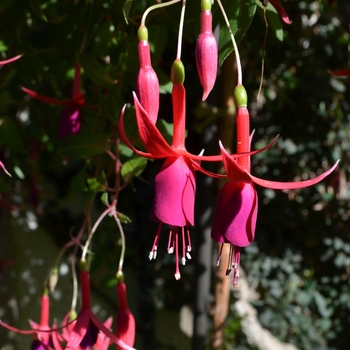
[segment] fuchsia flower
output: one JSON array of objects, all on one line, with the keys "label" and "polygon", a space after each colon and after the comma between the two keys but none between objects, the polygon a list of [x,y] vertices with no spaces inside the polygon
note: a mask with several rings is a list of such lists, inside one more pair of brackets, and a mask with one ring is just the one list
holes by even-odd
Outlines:
[{"label": "fuchsia flower", "polygon": [[98,340],[99,330],[112,342],[117,344],[122,349],[134,350],[133,348],[117,337],[92,313],[90,306],[90,284],[88,271],[83,269],[80,274],[82,298],[82,307],[79,313],[74,326],[69,335],[69,339],[65,349],[68,350],[75,350],[80,346],[81,349],[92,349]]},{"label": "fuchsia flower", "polygon": [[[119,304],[119,308],[117,313],[116,322],[116,336],[126,344],[132,346],[134,345],[136,328],[135,321],[134,317],[128,306],[127,301],[126,284],[122,281],[117,281],[117,291]],[[123,350],[120,346],[117,345],[117,350]]]},{"label": "fuchsia flower", "polygon": [[51,334],[52,330],[49,326],[49,297],[46,290],[41,297],[41,303],[40,322],[38,325],[35,321],[29,320],[30,325],[32,329],[27,331],[21,330],[8,325],[1,321],[0,320],[0,325],[14,332],[22,334],[34,334],[34,339],[31,345],[31,350],[52,350],[52,341]]},{"label": "fuchsia flower", "polygon": [[138,31],[139,41],[138,48],[138,52],[140,65],[140,69],[137,77],[136,86],[136,93],[139,98],[140,103],[147,113],[151,121],[155,124],[157,119],[159,107],[159,83],[158,78],[151,64],[150,51],[150,47],[148,41],[148,32],[146,26],[141,26]]},{"label": "fuchsia flower", "polygon": [[196,63],[200,81],[204,91],[203,92],[202,101],[206,100],[207,97],[211,91],[215,84],[217,74],[218,60],[218,48],[215,36],[212,31],[212,23],[211,0],[202,0],[201,25],[200,34],[197,40],[196,47]]},{"label": "fuchsia flower", "polygon": [[91,109],[95,109],[97,107],[85,105],[85,101],[84,96],[80,90],[81,70],[80,64],[75,64],[75,70],[72,91],[72,95],[71,99],[67,100],[61,100],[45,96],[38,93],[32,90],[22,87],[23,91],[30,96],[43,102],[56,105],[66,105],[66,106],[62,113],[58,133],[58,138],[63,138],[70,135],[79,133],[81,126],[81,108],[83,107]]},{"label": "fuchsia flower", "polygon": [[[322,180],[332,172],[338,164],[339,160],[330,169],[313,179],[296,182],[279,182],[264,180],[253,176],[250,172],[250,156],[244,157],[235,160],[233,156],[229,155],[220,142],[221,152],[226,173],[229,181],[220,191],[217,204],[211,233],[212,239],[220,243],[231,243],[229,263],[234,269],[234,276],[233,285],[237,285],[236,279],[239,275],[240,248],[250,245],[254,239],[256,225],[258,206],[258,202],[257,195],[254,183],[266,188],[285,190],[299,189],[314,185]],[[238,143],[238,152],[250,150],[251,136],[249,138],[249,113],[247,108],[238,104],[237,117],[237,125],[238,133],[237,137]],[[231,268],[229,266],[226,274],[230,273]],[[222,256],[219,256],[219,263]]]},{"label": "fuchsia flower", "polygon": [[[185,265],[186,259],[190,259],[191,243],[189,227],[194,225],[194,206],[196,187],[194,171],[199,170],[209,174],[199,166],[199,161],[221,161],[222,156],[198,156],[188,153],[185,147],[185,122],[186,116],[185,112],[186,94],[183,83],[184,79],[184,69],[180,60],[176,60],[173,65],[171,74],[173,85],[172,95],[174,124],[172,145],[170,146],[163,137],[146,111],[141,105],[135,93],[133,94],[139,135],[148,153],[138,150],[129,142],[124,130],[124,114],[126,106],[122,110],[119,123],[120,136],[124,143],[137,154],[150,159],[160,159],[165,158],[164,164],[155,179],[154,190],[154,202],[151,214],[151,219],[160,223],[157,232],[149,257],[152,261],[156,257],[163,222],[170,226],[168,245],[168,254],[175,252],[176,264],[175,278],[180,279],[179,262],[179,238],[182,242],[181,261]],[[245,154],[254,154],[262,151],[270,146],[275,140],[263,149]],[[239,158],[245,155],[234,155]]]}]

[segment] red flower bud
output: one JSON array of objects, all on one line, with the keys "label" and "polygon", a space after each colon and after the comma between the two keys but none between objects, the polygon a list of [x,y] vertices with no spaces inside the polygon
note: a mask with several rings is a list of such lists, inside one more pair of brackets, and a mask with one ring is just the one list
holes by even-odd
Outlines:
[{"label": "red flower bud", "polygon": [[[135,336],[135,320],[133,315],[128,307],[127,302],[126,286],[124,282],[117,282],[117,289],[119,304],[119,309],[117,313],[116,322],[116,333],[117,337],[125,343],[130,346],[134,346]],[[117,345],[117,350],[122,350],[123,348]]]},{"label": "red flower bud", "polygon": [[150,49],[149,44],[147,40],[141,40],[138,45],[138,52],[139,56],[140,68],[137,79],[136,86],[136,92],[141,105],[144,108],[153,124],[157,123],[156,122],[159,108],[159,83],[158,78],[154,70],[151,65],[150,53]]},{"label": "red flower bud", "polygon": [[212,14],[210,10],[205,10],[201,12],[201,27],[200,34],[197,40],[196,49],[196,60],[197,68],[201,84],[203,88],[203,92],[202,101],[206,100],[214,85],[216,80],[218,63],[218,48],[217,44],[216,39],[212,32]]}]

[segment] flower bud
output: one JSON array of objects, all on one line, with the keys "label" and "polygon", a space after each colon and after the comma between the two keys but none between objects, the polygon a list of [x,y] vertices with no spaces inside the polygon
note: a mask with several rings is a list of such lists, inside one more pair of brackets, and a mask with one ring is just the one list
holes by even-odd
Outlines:
[{"label": "flower bud", "polygon": [[[117,289],[119,304],[119,309],[117,313],[116,322],[116,333],[117,337],[125,343],[130,346],[134,346],[135,336],[135,320],[133,315],[128,307],[127,303],[126,284],[123,282],[117,282]],[[122,348],[117,345],[117,350],[122,350]]]},{"label": "flower bud", "polygon": [[[203,88],[203,94],[202,99],[204,102],[211,91],[214,86],[217,74],[218,60],[218,48],[217,44],[216,39],[212,32],[212,14],[210,10],[203,10],[201,13],[201,27],[200,34],[197,40],[196,47],[196,63],[199,76],[201,84]],[[205,9],[206,7],[201,6]]]},{"label": "flower bud", "polygon": [[150,47],[147,39],[148,39],[147,28],[143,26],[139,28],[138,34],[139,38],[138,51],[140,65],[140,69],[137,77],[136,86],[136,92],[141,105],[147,113],[152,123],[156,123],[159,107],[159,82],[156,74],[154,70],[151,65],[150,51]]}]

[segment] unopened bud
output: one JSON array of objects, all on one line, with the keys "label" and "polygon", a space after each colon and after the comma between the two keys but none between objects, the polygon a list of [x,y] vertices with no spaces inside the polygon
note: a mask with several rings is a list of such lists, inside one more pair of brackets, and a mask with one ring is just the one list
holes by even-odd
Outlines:
[{"label": "unopened bud", "polygon": [[204,10],[201,14],[201,27],[200,34],[197,40],[196,47],[196,61],[197,69],[202,87],[203,87],[203,92],[202,101],[206,100],[207,97],[213,88],[215,84],[217,74],[218,60],[218,48],[216,39],[212,31],[212,13],[208,10]]},{"label": "unopened bud", "polygon": [[136,86],[136,93],[138,97],[140,104],[144,108],[153,124],[155,124],[157,119],[159,107],[159,83],[158,78],[151,64],[150,51],[150,47],[147,38],[148,36],[146,27],[140,27],[138,34],[140,40],[141,40],[138,44],[138,52],[140,65],[140,69],[137,77]]}]

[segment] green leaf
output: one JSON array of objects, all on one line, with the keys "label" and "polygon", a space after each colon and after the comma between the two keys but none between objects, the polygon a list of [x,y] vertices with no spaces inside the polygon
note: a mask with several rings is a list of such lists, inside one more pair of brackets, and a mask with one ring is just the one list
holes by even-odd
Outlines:
[{"label": "green leaf", "polygon": [[108,206],[109,204],[108,198],[108,194],[107,192],[103,192],[101,196],[101,200],[104,205]]},{"label": "green leaf", "polygon": [[168,37],[167,32],[164,27],[163,27],[159,25],[153,25],[148,28],[148,39],[150,46],[150,48],[151,52],[157,55],[161,56],[163,53],[166,46]]},{"label": "green leaf", "polygon": [[[277,12],[275,8],[270,4],[269,2],[266,8],[266,19],[268,23],[268,27],[269,33],[272,32],[277,39],[282,42],[284,36],[282,23],[280,17]],[[264,15],[264,8],[260,2],[258,2],[258,8],[257,6],[259,16],[260,16],[263,20],[265,24]]]},{"label": "green leaf", "polygon": [[[235,37],[237,45],[244,36],[250,25],[255,14],[257,5],[255,0],[230,0],[227,4],[225,8],[230,24],[231,29]],[[225,24],[223,20],[221,22],[221,28],[219,43],[219,64],[221,65],[228,56],[233,50],[233,47],[230,34],[228,29]]]},{"label": "green leaf", "polygon": [[97,177],[93,178],[87,178],[86,183],[87,181],[87,186],[89,190],[89,191],[96,192],[100,192],[105,191],[106,187],[106,177],[104,172],[101,172]]},{"label": "green leaf", "polygon": [[161,133],[162,135],[168,143],[169,144],[173,143],[172,142],[173,132],[173,124],[171,123],[166,122],[164,119],[160,118],[158,118],[157,123],[157,127]]},{"label": "green leaf", "polygon": [[131,223],[132,221],[129,217],[122,213],[118,212],[117,215],[121,222],[122,223]]},{"label": "green leaf", "polygon": [[100,154],[105,153],[109,146],[107,140],[107,136],[103,134],[91,133],[87,133],[83,134],[71,135],[61,140],[59,144],[59,152],[64,155],[68,157],[76,158],[94,156]]},{"label": "green leaf", "polygon": [[83,169],[73,176],[72,180],[71,181],[71,188],[75,191],[85,191],[87,190],[86,185],[86,171],[85,166]]},{"label": "green leaf", "polygon": [[84,72],[92,81],[98,85],[100,85],[106,87],[112,86],[116,83],[108,74],[105,68],[99,63],[93,59],[85,55],[78,55],[77,58],[84,70]]},{"label": "green leaf", "polygon": [[132,4],[134,0],[128,0],[124,3],[123,10],[124,18],[126,23],[128,24],[128,18],[132,5]]},{"label": "green leaf", "polygon": [[121,169],[121,175],[125,182],[127,182],[131,181],[133,177],[138,176],[140,176],[147,164],[147,160],[146,158],[138,156],[124,163]]},{"label": "green leaf", "polygon": [[33,11],[35,15],[36,15],[43,20],[47,22],[47,19],[41,8],[41,4],[40,0],[30,0],[30,3]]}]

